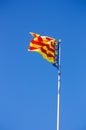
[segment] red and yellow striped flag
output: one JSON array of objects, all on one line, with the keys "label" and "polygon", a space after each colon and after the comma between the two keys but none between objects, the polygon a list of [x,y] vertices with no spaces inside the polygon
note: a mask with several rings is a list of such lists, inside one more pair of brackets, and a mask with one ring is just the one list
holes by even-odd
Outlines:
[{"label": "red and yellow striped flag", "polygon": [[30,46],[28,50],[29,51],[37,52],[41,54],[45,60],[46,59],[49,63],[50,62],[53,64],[57,66],[58,65],[57,61],[58,49],[56,49],[56,46],[58,46],[58,41],[56,39],[46,36],[40,36],[39,34],[31,33],[33,32],[29,33],[33,36],[34,36],[34,40],[33,38],[30,42]]}]

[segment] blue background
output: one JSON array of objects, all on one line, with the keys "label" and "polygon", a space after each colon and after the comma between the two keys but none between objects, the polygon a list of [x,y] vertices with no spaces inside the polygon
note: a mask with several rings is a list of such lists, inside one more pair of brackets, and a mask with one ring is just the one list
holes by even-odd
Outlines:
[{"label": "blue background", "polygon": [[54,38],[58,39],[62,39],[62,44],[61,67],[61,119],[60,117],[61,123],[61,130],[86,130],[86,56],[86,2],[82,0],[69,1],[65,0],[66,1],[50,0],[41,0],[43,1],[37,0],[27,0],[29,1],[24,0],[18,1],[4,0],[0,0],[0,130],[56,130],[57,93],[57,69],[50,63],[43,59],[39,54],[35,53],[31,53],[27,51],[28,47],[29,47],[29,43],[32,38],[29,34],[30,31],[43,35],[47,35]]}]

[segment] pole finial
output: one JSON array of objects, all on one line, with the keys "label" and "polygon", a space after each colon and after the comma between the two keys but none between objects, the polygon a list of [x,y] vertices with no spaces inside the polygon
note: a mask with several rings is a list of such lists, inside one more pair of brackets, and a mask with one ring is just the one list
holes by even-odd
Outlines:
[{"label": "pole finial", "polygon": [[63,41],[60,39],[57,41],[61,43]]}]

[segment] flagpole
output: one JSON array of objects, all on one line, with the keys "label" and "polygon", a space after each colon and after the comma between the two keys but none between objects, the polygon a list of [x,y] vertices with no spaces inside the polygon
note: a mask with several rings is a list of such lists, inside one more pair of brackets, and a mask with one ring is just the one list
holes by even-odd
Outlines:
[{"label": "flagpole", "polygon": [[59,65],[58,70],[58,91],[57,94],[58,92],[57,97],[57,130],[60,130],[60,86],[61,72],[61,67],[60,62],[61,64],[60,60],[61,62],[61,40],[58,41],[59,51],[59,55],[58,53],[59,57],[59,63],[58,67]]}]

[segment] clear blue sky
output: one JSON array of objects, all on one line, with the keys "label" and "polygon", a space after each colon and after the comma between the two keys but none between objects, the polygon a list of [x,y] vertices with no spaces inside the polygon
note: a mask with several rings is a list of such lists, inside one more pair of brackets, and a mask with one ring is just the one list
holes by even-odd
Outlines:
[{"label": "clear blue sky", "polygon": [[28,46],[29,48],[29,43],[32,38],[29,34],[30,31],[43,35],[47,35],[54,38],[58,39],[62,39],[62,48],[61,71],[61,130],[86,130],[86,57],[85,59],[86,53],[86,2],[82,0],[69,1],[65,0],[66,1],[50,0],[41,0],[43,1],[38,0],[34,1],[30,0],[26,1],[26,0],[17,1],[17,0],[13,1],[9,0],[0,0],[0,130],[56,130],[56,117],[57,95],[57,69],[53,67],[50,63],[43,59],[39,54],[35,53],[31,53],[27,51]]}]

